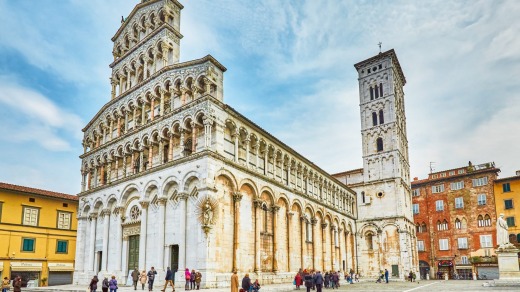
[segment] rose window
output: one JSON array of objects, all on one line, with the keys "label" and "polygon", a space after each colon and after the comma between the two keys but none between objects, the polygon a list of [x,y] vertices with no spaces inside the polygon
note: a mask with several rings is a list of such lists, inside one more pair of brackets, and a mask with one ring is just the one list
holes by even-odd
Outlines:
[{"label": "rose window", "polygon": [[138,219],[140,215],[140,211],[138,206],[133,206],[130,210],[130,217],[132,221],[134,221]]}]

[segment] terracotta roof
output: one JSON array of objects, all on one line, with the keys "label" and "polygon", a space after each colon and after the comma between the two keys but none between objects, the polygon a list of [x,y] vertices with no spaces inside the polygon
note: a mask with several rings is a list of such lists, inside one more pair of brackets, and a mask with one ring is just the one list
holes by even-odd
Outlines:
[{"label": "terracotta roof", "polygon": [[20,192],[39,195],[44,196],[56,198],[66,199],[69,200],[78,201],[78,197],[76,196],[55,192],[44,190],[33,188],[5,183],[0,182],[0,189]]}]

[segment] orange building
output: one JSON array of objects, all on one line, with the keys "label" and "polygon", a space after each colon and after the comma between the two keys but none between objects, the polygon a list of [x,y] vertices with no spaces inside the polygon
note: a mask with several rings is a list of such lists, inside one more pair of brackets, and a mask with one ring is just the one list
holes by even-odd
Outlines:
[{"label": "orange building", "polygon": [[470,161],[469,166],[431,173],[426,179],[420,180],[416,178],[411,182],[414,219],[417,232],[417,241],[421,277],[425,278],[428,273],[430,277],[451,278],[471,278],[474,272],[481,278],[498,278],[498,267],[494,248],[496,244],[496,223],[497,217],[495,209],[494,184],[499,170],[492,162],[473,166]]}]

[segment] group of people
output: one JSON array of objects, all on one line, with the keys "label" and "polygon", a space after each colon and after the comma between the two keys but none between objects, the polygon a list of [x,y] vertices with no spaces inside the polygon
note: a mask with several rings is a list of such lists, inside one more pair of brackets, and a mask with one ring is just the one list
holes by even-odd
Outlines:
[{"label": "group of people", "polygon": [[239,288],[239,281],[238,277],[237,272],[235,269],[231,277],[231,292],[258,292],[260,289],[260,284],[257,278],[253,283],[251,280],[248,273],[247,272],[242,280],[240,291]]},{"label": "group of people", "polygon": [[[21,282],[21,278],[20,276],[16,276],[14,279],[12,284],[14,292],[20,292],[21,290],[22,283]],[[2,282],[2,292],[6,292],[10,290],[11,286],[10,281],[8,277],[4,277],[3,281]]]},{"label": "group of people", "polygon": [[202,274],[197,270],[192,269],[191,272],[187,267],[185,270],[185,278],[186,282],[185,286],[185,290],[199,290],[202,277]]},{"label": "group of people", "polygon": [[[116,279],[113,275],[109,281],[107,277],[106,276],[102,282],[102,291],[104,292],[108,292],[109,288],[111,292],[116,292],[118,288],[118,284]],[[91,292],[96,292],[98,285],[99,280],[97,276],[95,274],[91,280],[90,285],[89,283],[89,288]]]},{"label": "group of people", "polygon": [[380,273],[380,277],[375,281],[378,283],[388,283],[389,281],[388,282],[389,277],[389,273],[387,269],[386,268],[383,272],[381,269]]},{"label": "group of people", "polygon": [[416,278],[416,273],[412,271],[410,271],[408,277],[409,281],[411,282],[415,282]]}]

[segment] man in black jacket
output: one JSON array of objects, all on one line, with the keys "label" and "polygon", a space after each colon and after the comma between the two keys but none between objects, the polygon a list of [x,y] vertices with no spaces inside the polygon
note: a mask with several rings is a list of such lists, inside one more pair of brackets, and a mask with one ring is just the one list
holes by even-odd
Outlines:
[{"label": "man in black jacket", "polygon": [[314,277],[314,281],[317,289],[317,292],[322,292],[323,278],[320,272],[321,271],[317,271],[317,272]]},{"label": "man in black jacket", "polygon": [[171,267],[167,267],[167,270],[165,278],[165,283],[164,288],[160,291],[165,291],[169,283],[172,287],[174,292],[175,290],[173,283],[173,274],[170,268]]}]

